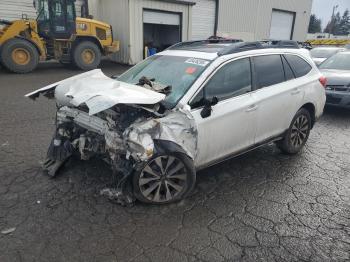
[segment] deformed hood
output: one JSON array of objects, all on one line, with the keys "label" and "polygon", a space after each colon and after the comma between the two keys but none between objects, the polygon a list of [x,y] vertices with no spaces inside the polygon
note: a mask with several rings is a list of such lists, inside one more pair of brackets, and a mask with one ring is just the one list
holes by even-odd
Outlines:
[{"label": "deformed hood", "polygon": [[135,104],[150,105],[158,103],[164,99],[165,95],[145,88],[143,87],[115,80],[108,77],[99,69],[97,69],[71,77],[61,81],[52,84],[25,95],[27,97],[34,99],[40,96],[40,94],[50,97],[55,97],[58,104],[63,105],[74,106],[76,107],[85,103],[89,109],[89,114],[92,115],[112,107],[117,104]]}]

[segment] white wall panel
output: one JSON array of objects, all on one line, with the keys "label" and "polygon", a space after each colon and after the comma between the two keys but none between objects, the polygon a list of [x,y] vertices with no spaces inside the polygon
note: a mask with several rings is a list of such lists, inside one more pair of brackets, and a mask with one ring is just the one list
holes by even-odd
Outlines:
[{"label": "white wall panel", "polygon": [[220,0],[219,9],[219,16],[218,33],[225,34],[245,40],[256,40],[269,38],[272,13],[272,9],[278,9],[297,13],[294,27],[293,40],[298,40],[302,41],[306,39],[307,30],[312,6],[312,0]]},{"label": "white wall panel", "polygon": [[129,27],[129,7],[128,0],[89,0],[89,13],[94,16],[95,19],[108,23],[112,25],[113,33],[113,38],[120,41],[120,50],[116,53],[111,56],[112,60],[125,64],[129,63],[130,53],[129,36],[130,32]]},{"label": "white wall panel", "polygon": [[27,14],[28,18],[35,18],[36,16],[36,11],[33,5],[33,0],[0,0],[0,19],[10,20],[14,20],[21,19],[22,15],[23,14]]},{"label": "white wall panel", "polygon": [[[35,19],[37,16],[36,11],[33,5],[33,0],[0,0],[0,19],[11,20],[21,19],[22,15],[23,14],[27,14],[28,18]],[[77,16],[80,16],[81,12],[81,6],[83,2],[83,0],[77,0],[75,4],[76,6]]]},{"label": "white wall panel", "polygon": [[211,36],[214,35],[215,13],[216,9],[216,5],[215,0],[195,0],[196,4],[192,8],[192,40],[206,39]]},{"label": "white wall panel", "polygon": [[79,18],[81,15],[81,7],[83,4],[84,0],[76,0],[75,4],[76,10],[76,14]]}]

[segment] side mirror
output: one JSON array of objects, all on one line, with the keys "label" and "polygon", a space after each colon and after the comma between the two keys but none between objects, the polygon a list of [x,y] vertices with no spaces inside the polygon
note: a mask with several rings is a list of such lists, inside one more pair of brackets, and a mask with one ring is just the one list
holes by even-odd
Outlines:
[{"label": "side mirror", "polygon": [[216,96],[214,96],[211,101],[211,105],[213,106],[217,104],[219,100],[218,99]]},{"label": "side mirror", "polygon": [[204,107],[201,112],[201,114],[200,112],[202,118],[206,118],[210,116],[211,115],[212,107],[213,106],[217,104],[218,103],[218,99],[217,97],[213,97],[211,100],[205,99],[204,103]]}]

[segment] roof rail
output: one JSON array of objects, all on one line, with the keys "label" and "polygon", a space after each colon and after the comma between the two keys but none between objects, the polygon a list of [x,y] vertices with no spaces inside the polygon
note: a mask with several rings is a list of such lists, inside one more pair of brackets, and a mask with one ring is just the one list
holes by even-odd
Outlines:
[{"label": "roof rail", "polygon": [[297,42],[296,41],[288,40],[261,40],[263,41],[247,42],[243,42],[234,44],[226,48],[218,53],[219,56],[231,54],[250,50],[262,49],[273,48],[289,48],[298,49],[300,48]]},{"label": "roof rail", "polygon": [[251,50],[259,49],[263,49],[264,48],[261,42],[257,41],[255,42],[244,42],[233,44],[233,45],[226,48],[218,53],[218,56],[221,56],[236,53]]},{"label": "roof rail", "polygon": [[263,40],[261,41],[260,41],[265,48],[293,48],[298,49],[300,48],[298,43],[297,41],[289,40]]},{"label": "roof rail", "polygon": [[231,39],[211,38],[213,39],[198,40],[192,41],[188,41],[180,42],[169,47],[168,50],[173,49],[183,48],[186,47],[195,46],[196,44],[200,45],[201,44],[207,44],[226,43],[236,43],[243,42],[243,40],[239,39]]},{"label": "roof rail", "polygon": [[298,42],[290,40],[264,40],[248,42],[244,42],[239,39],[231,39],[214,38],[210,39],[202,40],[181,42],[169,47],[167,50],[171,50],[191,48],[202,47],[203,45],[220,43],[229,44],[227,45],[223,45],[221,49],[218,53],[218,56],[221,56],[241,52],[251,50],[273,48],[289,48],[298,49],[300,48]]}]

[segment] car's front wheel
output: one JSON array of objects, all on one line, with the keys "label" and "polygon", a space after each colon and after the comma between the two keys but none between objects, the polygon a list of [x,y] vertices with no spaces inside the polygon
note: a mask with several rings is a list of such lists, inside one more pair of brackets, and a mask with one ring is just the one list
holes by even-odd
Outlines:
[{"label": "car's front wheel", "polygon": [[180,153],[166,153],[168,154],[156,155],[134,174],[133,179],[133,187],[136,198],[141,202],[155,204],[165,204],[175,202],[180,200],[187,196],[189,192],[193,189],[196,179],[196,175],[192,160],[184,154]]},{"label": "car's front wheel", "polygon": [[283,140],[276,142],[277,145],[283,153],[290,154],[295,154],[299,152],[303,147],[307,141],[309,136],[312,125],[311,118],[309,111],[303,108],[301,108],[296,114],[293,119],[289,128],[284,136]]}]

